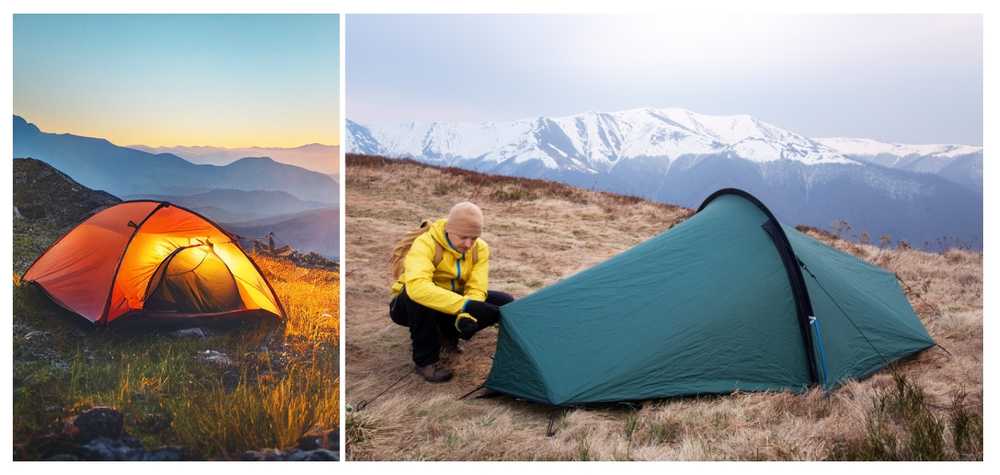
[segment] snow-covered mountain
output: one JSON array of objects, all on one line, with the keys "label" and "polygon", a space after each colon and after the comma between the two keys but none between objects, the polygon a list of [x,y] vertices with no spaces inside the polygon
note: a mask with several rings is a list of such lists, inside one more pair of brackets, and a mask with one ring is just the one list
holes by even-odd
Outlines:
[{"label": "snow-covered mountain", "polygon": [[[856,139],[812,139],[747,115],[713,116],[675,108],[643,108],[610,113],[586,113],[565,117],[477,123],[413,122],[398,124],[362,124],[347,120],[346,152],[411,158],[429,163],[509,175],[556,180],[585,187],[635,195],[695,207],[713,190],[730,185],[745,189],[763,198],[782,220],[828,228],[834,220],[847,220],[857,230],[931,246],[944,236],[979,248],[982,244],[981,146],[906,146]],[[897,160],[888,159],[893,153],[902,154]]]},{"label": "snow-covered mountain", "polygon": [[869,139],[836,137],[814,139],[846,156],[856,160],[885,167],[922,173],[931,173],[980,191],[982,191],[983,147],[979,146],[946,144],[916,145],[886,143]]},{"label": "snow-covered mountain", "polygon": [[751,161],[764,162],[786,159],[808,164],[836,163],[847,164],[855,163],[834,150],[800,135],[745,115],[729,116],[710,116],[676,108],[662,109],[645,108],[610,113],[586,113],[567,117],[527,119],[508,122],[463,123],[415,122],[384,126],[364,126],[348,120],[347,150],[356,153],[379,153],[395,156],[405,156],[460,165],[464,162],[502,164],[536,162],[544,168],[597,173],[607,172],[624,160],[642,157],[661,157],[672,160],[684,155],[734,154]]}]

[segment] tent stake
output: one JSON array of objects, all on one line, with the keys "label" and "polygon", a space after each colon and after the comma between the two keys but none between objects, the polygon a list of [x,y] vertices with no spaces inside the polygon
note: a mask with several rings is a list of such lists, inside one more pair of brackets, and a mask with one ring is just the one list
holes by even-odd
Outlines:
[{"label": "tent stake", "polygon": [[548,425],[546,432],[546,437],[552,437],[556,434],[557,430],[555,423],[559,415],[560,417],[564,411],[564,410],[560,408],[556,408],[551,411],[549,415]]}]

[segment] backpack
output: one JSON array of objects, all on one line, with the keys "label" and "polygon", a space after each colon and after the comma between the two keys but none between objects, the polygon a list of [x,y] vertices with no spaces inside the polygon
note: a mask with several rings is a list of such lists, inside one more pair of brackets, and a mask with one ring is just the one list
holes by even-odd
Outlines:
[{"label": "backpack", "polygon": [[[407,232],[394,246],[389,261],[390,273],[394,282],[398,281],[404,269],[404,260],[414,241],[428,230],[430,221],[424,219],[421,223],[418,228]],[[390,319],[397,324],[405,327],[409,326],[408,318],[404,310],[396,307],[397,300],[393,299],[390,303]],[[433,259],[433,264],[435,268],[439,265],[443,258],[444,248],[436,241],[434,241],[435,247]],[[470,257],[473,267],[478,260],[478,246],[474,246],[471,251]]]},{"label": "backpack", "polygon": [[[394,245],[389,261],[390,275],[392,276],[393,282],[398,281],[403,272],[403,266],[405,258],[415,240],[427,231],[430,224],[430,220],[423,220],[418,228],[410,231]],[[444,248],[436,241],[434,241],[435,247],[433,262],[435,268],[439,265],[443,258]],[[471,265],[474,266],[478,260],[478,246],[473,246],[470,253]]]}]

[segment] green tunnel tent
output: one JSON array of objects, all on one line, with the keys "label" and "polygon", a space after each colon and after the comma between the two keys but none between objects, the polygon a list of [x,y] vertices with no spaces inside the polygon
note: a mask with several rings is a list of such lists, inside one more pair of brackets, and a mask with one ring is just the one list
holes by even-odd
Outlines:
[{"label": "green tunnel tent", "polygon": [[742,190],[722,189],[707,198],[694,216],[677,226],[591,268],[567,278],[501,308],[502,318],[494,362],[484,387],[517,397],[554,405],[572,405],[739,391],[803,391],[816,384],[830,390],[849,378],[860,379],[897,360],[935,345],[916,315],[892,273],[834,249],[780,223],[760,201]]}]

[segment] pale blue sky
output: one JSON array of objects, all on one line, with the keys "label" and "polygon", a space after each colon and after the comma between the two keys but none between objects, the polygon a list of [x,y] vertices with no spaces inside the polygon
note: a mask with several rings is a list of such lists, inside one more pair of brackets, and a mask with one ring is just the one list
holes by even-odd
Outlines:
[{"label": "pale blue sky", "polygon": [[44,130],[102,137],[120,145],[294,146],[316,142],[339,145],[339,20],[337,15],[25,15],[14,16],[14,111]]},{"label": "pale blue sky", "polygon": [[348,15],[346,39],[347,117],[362,122],[397,122],[413,120],[478,121],[568,115],[586,111],[613,111],[641,107],[681,107],[708,114],[748,114],[811,137],[850,136],[905,143],[957,143],[981,145],[983,134],[983,23],[980,15],[677,16],[661,14],[657,16],[582,16]]}]

